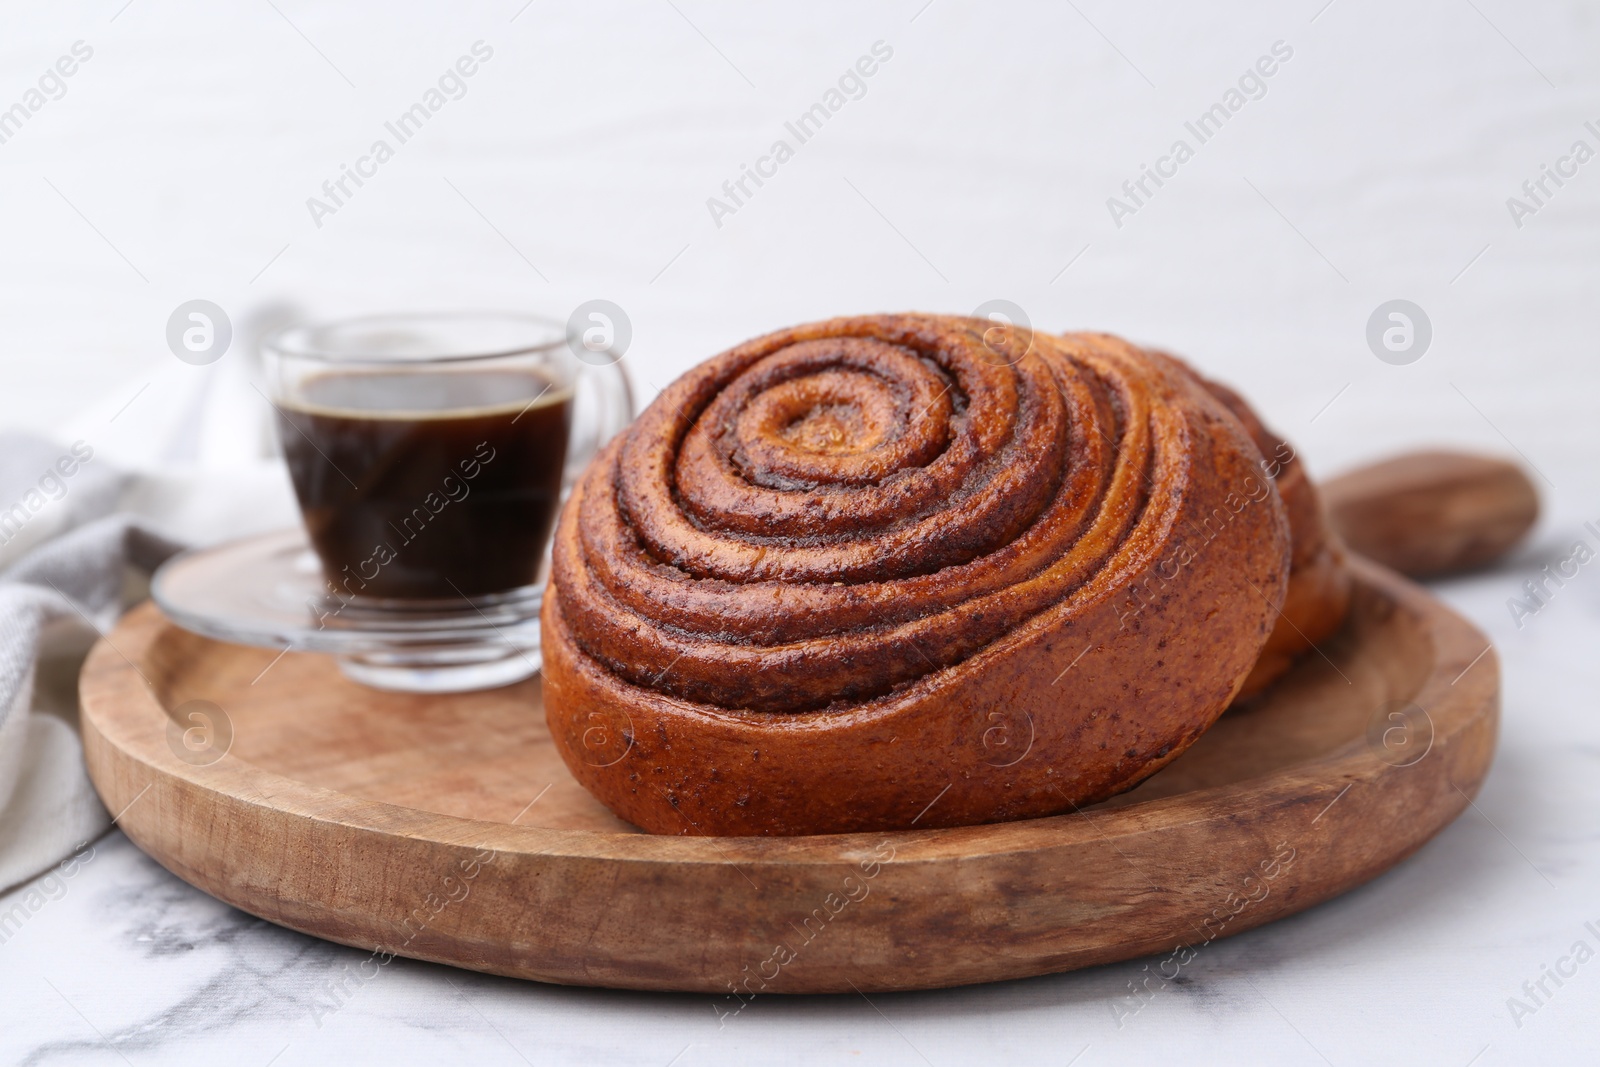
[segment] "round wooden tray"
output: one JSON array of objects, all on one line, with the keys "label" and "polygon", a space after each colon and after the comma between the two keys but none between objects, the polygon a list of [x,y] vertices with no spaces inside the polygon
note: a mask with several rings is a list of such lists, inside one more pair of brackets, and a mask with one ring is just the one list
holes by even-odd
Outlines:
[{"label": "round wooden tray", "polygon": [[560,983],[724,994],[733,1012],[753,993],[903,990],[1020,978],[1156,953],[1183,952],[1315,905],[1372,878],[1409,855],[1460,813],[1488,770],[1498,726],[1498,664],[1485,636],[1422,590],[1379,566],[1357,562],[1358,589],[1349,626],[1252,707],[1231,711],[1188,752],[1138,789],[1077,815],[953,829],[784,839],[648,837],[614,818],[571,779],[547,737],[538,682],[448,698],[381,693],[348,683],[325,657],[223,645],[182,631],[144,604],[92,651],[80,679],[88,765],[101,796],[129,837],[178,876],[230,904],[295,930],[360,948],[506,975]]}]

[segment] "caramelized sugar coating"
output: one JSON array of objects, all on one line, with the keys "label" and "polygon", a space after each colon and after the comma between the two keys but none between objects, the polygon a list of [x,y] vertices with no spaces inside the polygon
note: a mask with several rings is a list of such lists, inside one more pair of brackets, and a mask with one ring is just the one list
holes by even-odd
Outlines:
[{"label": "caramelized sugar coating", "polygon": [[1272,633],[1290,581],[1290,520],[1245,426],[1184,366],[1106,335],[1035,336],[1022,359],[984,344],[991,322],[922,314],[839,319],[783,330],[730,349],[680,377],[589,467],[560,517],[543,617],[544,695],[550,729],[575,777],[621,817],[651,832],[674,834],[806,834],[957,825],[1060,813],[1130,788],[1176,757],[1229,706]]}]

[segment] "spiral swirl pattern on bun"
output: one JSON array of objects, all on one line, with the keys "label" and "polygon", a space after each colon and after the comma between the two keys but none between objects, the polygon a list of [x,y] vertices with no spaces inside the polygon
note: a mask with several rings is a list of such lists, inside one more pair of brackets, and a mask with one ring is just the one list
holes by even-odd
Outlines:
[{"label": "spiral swirl pattern on bun", "polygon": [[673,383],[582,477],[560,519],[545,610],[545,700],[552,733],[578,779],[623,818],[659,833],[792,834],[967,823],[1060,812],[1132,786],[1181,752],[1225,708],[1255,661],[1284,597],[1290,542],[1283,506],[1244,427],[1180,364],[1105,335],[996,334],[989,321],[909,315],[841,319],[773,333],[716,356]]}]

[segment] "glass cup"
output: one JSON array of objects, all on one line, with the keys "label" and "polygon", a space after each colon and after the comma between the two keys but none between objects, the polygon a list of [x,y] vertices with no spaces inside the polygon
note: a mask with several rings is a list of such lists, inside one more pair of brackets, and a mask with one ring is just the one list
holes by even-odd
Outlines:
[{"label": "glass cup", "polygon": [[268,339],[263,350],[266,391],[276,410],[279,437],[312,548],[320,562],[326,592],[309,607],[319,627],[403,630],[409,635],[403,645],[340,657],[341,668],[356,681],[388,689],[450,691],[506,684],[538,670],[537,621],[554,518],[566,491],[596,451],[632,418],[631,386],[618,360],[569,336],[562,322],[509,312],[390,315],[291,327]]}]

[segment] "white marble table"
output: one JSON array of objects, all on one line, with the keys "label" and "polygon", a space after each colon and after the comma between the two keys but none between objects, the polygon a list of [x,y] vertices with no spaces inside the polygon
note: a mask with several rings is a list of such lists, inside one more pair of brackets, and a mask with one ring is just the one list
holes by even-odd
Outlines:
[{"label": "white marble table", "polygon": [[[1243,388],[1321,473],[1380,454],[1438,441],[1516,455],[1536,466],[1551,512],[1518,566],[1444,587],[1443,594],[1496,637],[1505,662],[1504,734],[1476,807],[1393,873],[1312,912],[1217,944],[1120,1029],[1114,1009],[1143,963],[986,987],[910,995],[759,1000],[720,1030],[711,999],[542,987],[397,960],[370,983],[349,979],[365,957],[235,913],[172,877],[113,832],[66,882],[7,893],[0,914],[27,905],[0,947],[0,1063],[297,1065],[387,1062],[698,1064],[1442,1063],[1600,1063],[1600,960],[1557,984],[1542,975],[1600,927],[1600,575],[1592,564],[1520,630],[1505,607],[1530,570],[1559,558],[1600,511],[1598,331],[1600,162],[1589,162],[1517,221],[1505,203],[1600,122],[1600,25],[1588,0],[1292,3],[996,5],[955,0],[739,5],[706,0],[441,4],[86,2],[12,6],[0,19],[0,110],[81,38],[95,55],[0,148],[0,424],[59,432],[94,394],[101,403],[75,425],[109,462],[240,489],[225,417],[172,421],[166,394],[221,389],[229,360],[202,369],[175,363],[161,332],[174,306],[204,296],[242,320],[264,301],[287,300],[322,315],[411,307],[516,306],[565,313],[596,295],[626,307],[636,334],[628,359],[646,396],[706,354],[776,326],[838,313],[915,308],[963,312],[1001,296],[1049,328],[1102,328],[1167,345]],[[313,221],[305,204],[478,39],[496,50],[467,89],[334,215]],[[894,50],[868,85],[731,217],[708,214],[711,198],[880,39]],[[1294,49],[1268,86],[1118,227],[1105,206],[1278,40]],[[1373,308],[1396,296],[1421,303],[1435,327],[1427,357],[1407,367],[1380,363],[1363,338]],[[197,540],[236,530],[201,502],[167,518]],[[281,475],[253,483],[261,516],[288,514]]]}]

